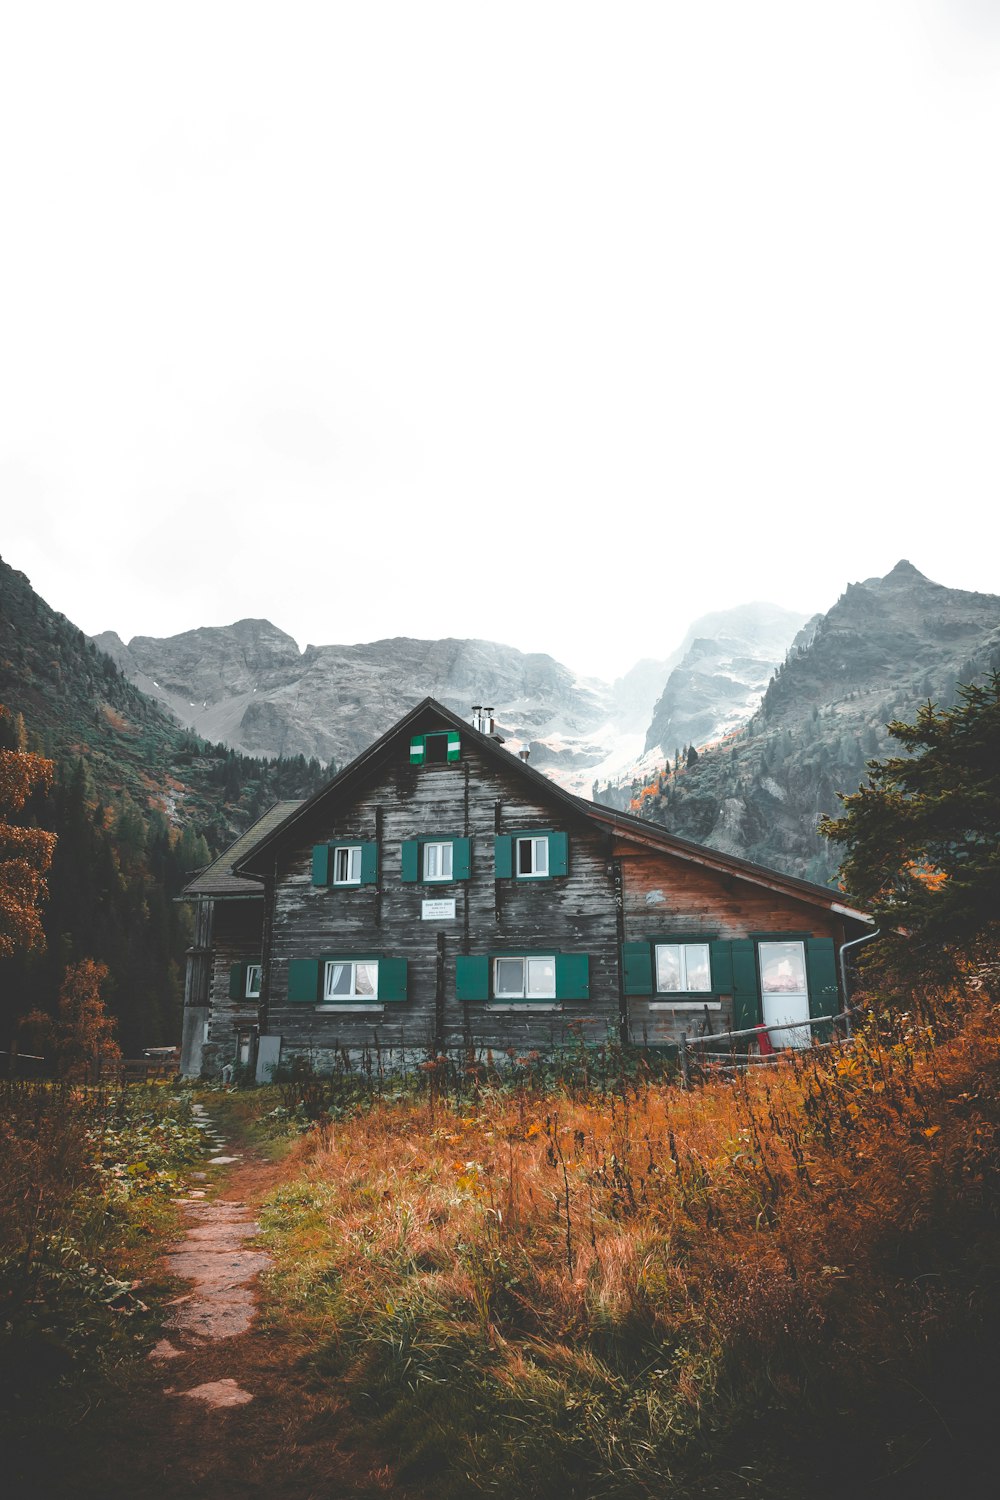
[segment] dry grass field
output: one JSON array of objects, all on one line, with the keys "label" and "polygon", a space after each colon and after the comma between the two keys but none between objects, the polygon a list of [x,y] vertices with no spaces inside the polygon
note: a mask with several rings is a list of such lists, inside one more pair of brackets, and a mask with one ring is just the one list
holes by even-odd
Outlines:
[{"label": "dry grass field", "polygon": [[542,1088],[533,1058],[512,1059],[502,1082],[476,1078],[455,1097],[429,1067],[423,1094],[382,1098],[302,1136],[264,1210],[265,1235],[278,1263],[268,1290],[268,1317],[298,1339],[315,1376],[349,1392],[358,1432],[381,1443],[402,1478],[443,1495],[622,1497],[676,1495],[976,1495],[998,1366],[1000,1243],[998,1221],[1000,1016],[981,999],[936,1028],[905,1018],[863,1031],[852,1048],[803,1051],[776,1068],[686,1090],[634,1074]]}]

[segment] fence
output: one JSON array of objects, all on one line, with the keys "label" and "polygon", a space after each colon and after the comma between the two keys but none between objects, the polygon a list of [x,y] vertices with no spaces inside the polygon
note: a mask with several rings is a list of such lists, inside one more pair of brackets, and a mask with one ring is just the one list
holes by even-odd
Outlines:
[{"label": "fence", "polygon": [[49,1065],[44,1057],[20,1052],[13,1045],[10,1051],[0,1050],[0,1066],[10,1079],[36,1079],[48,1076]]},{"label": "fence", "polygon": [[[76,1081],[87,1083],[141,1083],[175,1077],[179,1070],[179,1058],[175,1055],[171,1057],[161,1057],[130,1059],[97,1057],[75,1066],[71,1074]],[[11,1079],[34,1080],[50,1079],[56,1077],[57,1069],[54,1059],[26,1053],[14,1049],[7,1051],[0,1049],[0,1069]]]},{"label": "fence", "polygon": [[[696,1067],[702,1073],[718,1074],[776,1065],[786,1059],[793,1049],[773,1050],[762,1053],[749,1050],[752,1044],[766,1037],[770,1047],[770,1032],[810,1031],[809,1044],[810,1048],[843,1047],[851,1043],[852,1013],[846,1010],[829,1016],[812,1018],[801,1022],[782,1022],[769,1027],[761,1024],[749,1029],[692,1037],[682,1031],[679,1042],[679,1057],[682,1079],[685,1086],[690,1083],[692,1072]],[[827,1028],[828,1033],[835,1026],[843,1027],[843,1032],[834,1040],[816,1041],[811,1034],[815,1028]],[[747,1042],[746,1050],[738,1049],[735,1044],[739,1039]]]}]

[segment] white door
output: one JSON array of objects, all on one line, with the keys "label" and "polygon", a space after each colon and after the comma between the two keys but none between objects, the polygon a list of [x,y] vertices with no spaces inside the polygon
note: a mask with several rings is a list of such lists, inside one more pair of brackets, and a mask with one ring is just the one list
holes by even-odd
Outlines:
[{"label": "white door", "polygon": [[804,945],[802,941],[760,942],[758,946],[764,1021],[774,1046],[804,1048],[811,1044],[811,1029],[803,1024],[792,1029],[792,1024],[810,1020]]}]

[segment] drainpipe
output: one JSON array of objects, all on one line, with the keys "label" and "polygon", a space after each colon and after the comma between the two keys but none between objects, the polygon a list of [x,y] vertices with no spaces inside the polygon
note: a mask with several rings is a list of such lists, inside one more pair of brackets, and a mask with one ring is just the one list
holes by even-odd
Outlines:
[{"label": "drainpipe", "polygon": [[867,943],[880,936],[880,928],[875,930],[856,939],[843,943],[838,950],[838,960],[844,1009],[846,1013],[846,1024],[847,1034],[851,1035],[850,999],[848,986],[846,954],[847,950]]}]

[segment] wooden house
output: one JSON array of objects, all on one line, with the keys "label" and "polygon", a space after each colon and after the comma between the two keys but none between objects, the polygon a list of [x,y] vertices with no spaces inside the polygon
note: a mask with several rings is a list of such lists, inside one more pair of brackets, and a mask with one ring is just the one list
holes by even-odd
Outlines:
[{"label": "wooden house", "polygon": [[228,1061],[255,1065],[259,1077],[303,1054],[320,1070],[377,1048],[384,1059],[469,1049],[494,1055],[555,1050],[575,1035],[647,1046],[671,1044],[681,1035],[768,1024],[778,1045],[806,1044],[810,1032],[787,1030],[793,1023],[839,1011],[838,948],[872,931],[868,917],[842,903],[837,893],[676,837],[655,825],[572,796],[507,750],[481,713],[473,726],[427,698],[310,800],[276,806],[185,890],[197,913],[187,977],[182,1072],[213,1073]]}]

